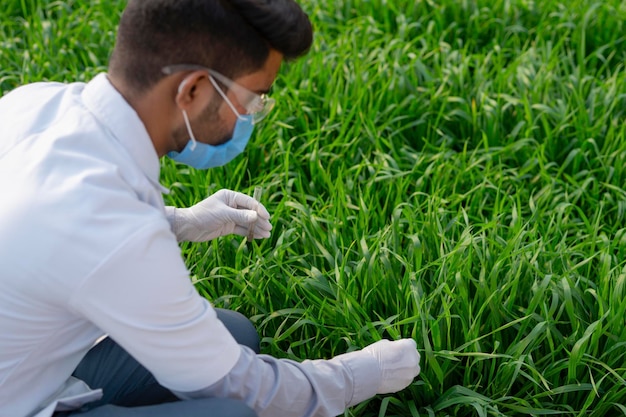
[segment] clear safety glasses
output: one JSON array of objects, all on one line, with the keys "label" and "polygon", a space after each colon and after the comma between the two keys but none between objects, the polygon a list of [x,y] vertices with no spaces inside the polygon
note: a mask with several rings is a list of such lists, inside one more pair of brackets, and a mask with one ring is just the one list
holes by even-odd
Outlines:
[{"label": "clear safety glasses", "polygon": [[239,117],[241,116],[218,83],[223,84],[230,91],[232,91],[240,105],[246,110],[246,114],[251,116],[253,124],[257,124],[266,117],[268,113],[272,110],[275,104],[275,100],[264,94],[259,95],[249,90],[223,75],[209,68],[197,65],[189,64],[179,64],[163,67],[162,73],[169,75],[182,71],[201,70],[208,72],[210,81],[235,114]]}]

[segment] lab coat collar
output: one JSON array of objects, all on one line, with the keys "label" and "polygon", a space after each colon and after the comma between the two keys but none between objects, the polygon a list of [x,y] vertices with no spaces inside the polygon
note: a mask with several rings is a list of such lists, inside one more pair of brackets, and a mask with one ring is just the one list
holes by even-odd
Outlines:
[{"label": "lab coat collar", "polygon": [[150,181],[154,185],[164,194],[170,191],[159,183],[160,167],[159,157],[144,125],[136,112],[110,82],[106,73],[100,73],[86,85],[82,93],[83,102],[96,118],[106,127],[128,152]]}]

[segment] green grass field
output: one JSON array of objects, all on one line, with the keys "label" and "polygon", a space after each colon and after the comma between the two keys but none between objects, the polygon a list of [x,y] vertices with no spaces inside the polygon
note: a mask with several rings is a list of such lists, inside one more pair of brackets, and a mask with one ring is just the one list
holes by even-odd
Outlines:
[{"label": "green grass field", "polygon": [[[302,0],[317,32],[310,55],[284,66],[272,92],[278,107],[257,131],[245,153],[227,166],[203,173],[163,160],[162,182],[173,190],[165,202],[188,206],[223,187],[251,193],[256,185],[265,188],[262,201],[273,215],[274,232],[269,240],[248,244],[238,235],[203,244],[182,244],[183,253],[200,292],[219,306],[238,310],[252,318],[261,333],[263,352],[295,359],[322,358],[357,349],[382,338],[414,337],[422,355],[422,374],[409,388],[399,394],[378,397],[346,412],[347,416],[626,416],[626,3],[618,0]],[[0,91],[5,92],[24,82],[87,80],[105,68],[123,1],[99,0],[95,2],[7,0],[0,11]]]}]

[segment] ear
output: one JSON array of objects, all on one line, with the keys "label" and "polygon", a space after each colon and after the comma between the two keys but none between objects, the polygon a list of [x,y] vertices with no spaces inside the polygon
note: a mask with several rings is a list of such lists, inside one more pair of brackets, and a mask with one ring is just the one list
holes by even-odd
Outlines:
[{"label": "ear", "polygon": [[180,84],[177,93],[180,94],[183,90],[185,86],[188,83],[189,79],[190,78],[184,78]]},{"label": "ear", "polygon": [[176,97],[176,104],[182,109],[187,109],[193,105],[198,98],[198,91],[201,84],[208,81],[208,74],[204,71],[195,71],[188,74],[181,81],[178,87]]}]

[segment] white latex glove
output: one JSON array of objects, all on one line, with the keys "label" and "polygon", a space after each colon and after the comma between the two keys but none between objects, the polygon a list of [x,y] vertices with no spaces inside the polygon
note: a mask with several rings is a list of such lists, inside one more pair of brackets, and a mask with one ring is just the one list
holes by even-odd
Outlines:
[{"label": "white latex glove", "polygon": [[402,339],[397,341],[381,340],[370,345],[362,350],[369,353],[377,359],[381,375],[381,381],[377,391],[378,394],[394,393],[407,387],[420,372],[420,355],[416,348],[416,342],[412,339]]},{"label": "white latex glove", "polygon": [[248,236],[248,229],[251,224],[256,223],[254,229],[254,238],[269,238],[272,227],[269,221],[270,215],[263,205],[247,195],[226,189],[222,189],[200,202],[189,208],[178,208],[166,206],[166,215],[178,241],[188,241],[197,242],[206,241],[230,234],[237,234],[243,236]]}]

